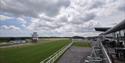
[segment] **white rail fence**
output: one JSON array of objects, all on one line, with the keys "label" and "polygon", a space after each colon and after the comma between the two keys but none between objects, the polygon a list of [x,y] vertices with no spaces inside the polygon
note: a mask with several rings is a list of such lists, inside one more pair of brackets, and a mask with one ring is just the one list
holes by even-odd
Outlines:
[{"label": "white rail fence", "polygon": [[70,47],[72,47],[70,46],[74,43],[72,41],[71,43],[66,46],[65,46],[56,52],[52,55],[40,62],[41,63],[54,63],[66,50]]}]

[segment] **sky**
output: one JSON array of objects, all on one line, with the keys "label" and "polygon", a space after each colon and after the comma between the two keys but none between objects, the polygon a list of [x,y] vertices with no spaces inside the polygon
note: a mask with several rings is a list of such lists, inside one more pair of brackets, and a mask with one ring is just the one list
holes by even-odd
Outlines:
[{"label": "sky", "polygon": [[39,36],[45,37],[54,36],[64,37],[65,36],[69,37],[72,36],[82,36],[86,37],[91,36],[96,36],[101,33],[94,30],[95,27],[112,27],[116,25],[125,19],[125,0],[0,0],[0,37],[14,37],[27,36],[31,36],[31,35],[33,32],[37,32]]}]

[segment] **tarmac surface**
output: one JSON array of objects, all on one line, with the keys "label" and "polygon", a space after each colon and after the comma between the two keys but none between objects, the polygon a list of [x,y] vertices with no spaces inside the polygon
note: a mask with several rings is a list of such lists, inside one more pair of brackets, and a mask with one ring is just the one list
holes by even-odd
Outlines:
[{"label": "tarmac surface", "polygon": [[67,50],[61,57],[57,62],[58,63],[84,63],[84,61],[88,55],[90,55],[91,52],[91,48],[77,47],[73,46]]}]

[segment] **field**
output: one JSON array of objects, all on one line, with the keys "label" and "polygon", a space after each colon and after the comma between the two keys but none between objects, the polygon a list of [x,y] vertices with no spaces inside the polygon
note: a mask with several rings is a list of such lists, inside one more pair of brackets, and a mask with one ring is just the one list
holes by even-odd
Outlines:
[{"label": "field", "polygon": [[88,40],[75,40],[73,44],[73,46],[80,47],[91,47],[91,46]]},{"label": "field", "polygon": [[57,40],[53,40],[49,39],[51,40],[43,40],[42,42],[42,40],[38,43],[31,45],[29,45],[25,46],[27,45],[19,47],[4,48],[0,48],[0,63],[38,63],[51,55],[55,52],[69,43],[70,43],[70,40],[69,39]]},{"label": "field", "polygon": [[0,43],[4,42],[8,42],[10,40],[8,39],[0,38]]}]

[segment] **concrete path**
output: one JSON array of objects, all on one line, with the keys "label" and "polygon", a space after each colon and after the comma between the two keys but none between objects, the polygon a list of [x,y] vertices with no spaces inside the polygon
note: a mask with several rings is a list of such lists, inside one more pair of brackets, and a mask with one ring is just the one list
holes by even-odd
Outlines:
[{"label": "concrete path", "polygon": [[63,56],[56,62],[59,63],[83,63],[83,62],[86,58],[89,54],[90,56],[91,50],[91,48],[88,48],[78,47],[73,46],[67,50],[64,54],[65,55],[61,55]]}]

